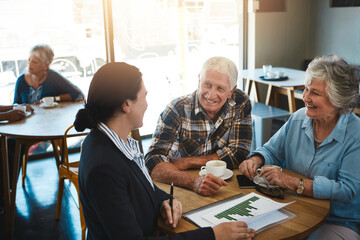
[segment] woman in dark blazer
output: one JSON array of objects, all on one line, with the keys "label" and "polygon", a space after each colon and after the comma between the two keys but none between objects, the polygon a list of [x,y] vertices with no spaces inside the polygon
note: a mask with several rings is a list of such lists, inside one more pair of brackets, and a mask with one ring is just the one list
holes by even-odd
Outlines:
[{"label": "woman in dark blazer", "polygon": [[131,130],[141,127],[144,113],[147,107],[146,96],[147,92],[144,86],[141,73],[136,67],[123,63],[109,63],[100,68],[94,76],[91,83],[87,101],[84,109],[79,110],[74,124],[77,131],[82,131],[87,128],[92,129],[83,143],[79,169],[79,194],[88,231],[88,239],[229,239],[251,239],[254,235],[254,230],[248,228],[245,222],[222,223],[212,228],[204,228],[178,234],[172,237],[153,237],[159,215],[165,219],[166,223],[175,228],[182,214],[182,204],[174,198],[172,213],[169,204],[169,195],[158,188],[153,183],[144,164],[144,156],[140,153],[138,142],[127,135]]}]

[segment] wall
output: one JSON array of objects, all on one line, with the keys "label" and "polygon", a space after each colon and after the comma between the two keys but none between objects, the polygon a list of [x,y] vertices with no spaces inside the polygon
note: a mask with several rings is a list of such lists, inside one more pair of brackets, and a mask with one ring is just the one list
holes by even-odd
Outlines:
[{"label": "wall", "polygon": [[[280,12],[258,12],[254,13],[252,10],[254,0],[249,0],[249,16],[248,51],[248,69],[260,68],[265,64],[270,64],[275,67],[284,67],[296,69],[302,69],[304,60],[307,58],[307,53],[309,33],[310,4],[311,0],[286,0],[286,11]],[[260,85],[259,88],[261,102],[265,102],[267,87]]]},{"label": "wall", "polygon": [[310,0],[286,0],[286,11],[282,12],[268,12],[250,13],[250,17],[254,17],[255,30],[254,34],[255,40],[253,52],[254,52],[254,64],[256,68],[260,67],[264,64],[271,64],[274,66],[279,66],[298,69],[302,68],[303,61],[307,56],[307,44],[309,36],[309,28]]},{"label": "wall", "polygon": [[311,2],[310,19],[310,23],[308,49],[307,58],[312,59],[317,56],[332,54],[336,54],[347,59],[349,63],[360,65],[360,7],[329,8],[329,0],[316,0]]}]

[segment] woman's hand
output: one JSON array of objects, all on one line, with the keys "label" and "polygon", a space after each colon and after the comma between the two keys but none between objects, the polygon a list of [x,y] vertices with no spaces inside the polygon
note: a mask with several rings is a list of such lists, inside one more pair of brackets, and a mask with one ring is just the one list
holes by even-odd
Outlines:
[{"label": "woman's hand", "polygon": [[292,183],[291,185],[292,182],[297,180],[298,182],[297,178],[292,177],[288,175],[281,171],[281,168],[266,168],[262,170],[259,176],[261,177],[264,176],[265,178],[270,184],[278,186],[282,188],[293,190],[294,190],[294,187]]},{"label": "woman's hand", "polygon": [[25,113],[24,111],[15,109],[16,110],[11,110],[6,113],[5,119],[6,119],[10,122],[12,122],[20,120],[24,118],[25,118]]},{"label": "woman's hand", "polygon": [[255,155],[255,156],[252,157],[246,160],[245,160],[240,164],[239,169],[242,174],[246,176],[251,180],[253,179],[256,174],[256,170],[262,165],[264,164],[263,161],[264,160],[260,157]]},{"label": "woman's hand", "polygon": [[214,234],[216,240],[232,240],[234,239],[249,240],[255,237],[255,230],[253,229],[248,228],[247,224],[245,222],[237,221],[235,222],[230,222],[222,223],[213,227]]},{"label": "woman's hand", "polygon": [[181,219],[182,213],[182,203],[175,199],[173,199],[173,205],[172,212],[169,204],[169,200],[164,200],[160,209],[160,213],[164,220],[165,220],[166,224],[170,225],[174,228],[176,228],[177,225],[179,220]]}]

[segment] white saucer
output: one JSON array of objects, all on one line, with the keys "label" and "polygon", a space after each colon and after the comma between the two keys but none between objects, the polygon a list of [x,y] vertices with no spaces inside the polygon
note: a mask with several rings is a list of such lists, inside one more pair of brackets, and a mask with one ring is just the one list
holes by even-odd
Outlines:
[{"label": "white saucer", "polygon": [[[226,180],[232,177],[233,175],[233,174],[232,170],[228,169],[226,169],[224,175],[219,178],[223,178],[221,179]],[[204,169],[200,171],[199,174],[201,176],[207,174],[206,169]]]},{"label": "white saucer", "polygon": [[53,104],[51,105],[44,105],[42,102],[39,106],[39,107],[46,108],[52,108],[57,106],[59,104],[57,102],[53,102]]}]

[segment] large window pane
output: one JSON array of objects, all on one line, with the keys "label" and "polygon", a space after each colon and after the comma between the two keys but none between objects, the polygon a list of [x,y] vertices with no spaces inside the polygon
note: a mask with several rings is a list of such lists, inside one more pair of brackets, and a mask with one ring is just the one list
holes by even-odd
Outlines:
[{"label": "large window pane", "polygon": [[239,0],[205,0],[201,1],[161,0],[135,0],[127,1],[113,1],[114,35],[115,55],[116,61],[125,61],[140,68],[143,74],[143,78],[148,91],[148,99],[149,106],[144,118],[144,126],[140,131],[142,135],[153,133],[159,115],[169,101],[177,97],[195,91],[198,83],[198,73],[203,62],[209,57],[217,55],[225,56],[231,59],[237,64],[240,58],[239,53],[239,21],[240,11]]},{"label": "large window pane", "polygon": [[[31,47],[37,44],[47,44],[51,46],[55,54],[55,58],[50,68],[59,72],[79,87],[87,95],[89,84],[93,75],[98,68],[105,63],[106,58],[102,0],[0,0],[0,104],[10,104],[13,100],[13,95],[16,79],[22,74],[27,72],[27,61]],[[41,153],[52,150],[50,144],[44,143],[32,148],[30,153]],[[69,145],[78,146],[80,140],[74,138]]]},{"label": "large window pane", "polygon": [[99,67],[105,63],[105,42],[103,21],[102,0],[34,0],[30,1],[26,0],[0,0],[0,7],[0,104],[6,104],[10,103],[10,96],[15,84],[16,78],[26,72],[27,61],[31,47],[37,44],[48,44],[53,48],[55,55],[51,68],[59,72],[81,88],[85,94],[87,94],[88,86],[92,76]]}]

